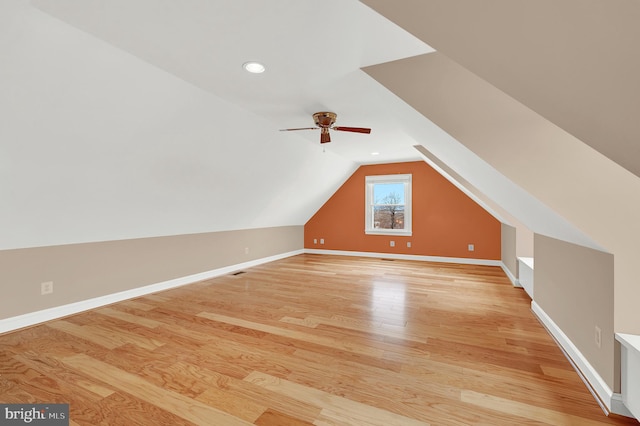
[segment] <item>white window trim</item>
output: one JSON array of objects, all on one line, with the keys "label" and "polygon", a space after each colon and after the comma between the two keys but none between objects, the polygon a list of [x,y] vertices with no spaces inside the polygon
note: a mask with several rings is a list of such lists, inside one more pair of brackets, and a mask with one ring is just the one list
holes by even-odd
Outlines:
[{"label": "white window trim", "polygon": [[[365,234],[372,235],[387,235],[412,236],[412,174],[395,174],[393,175],[380,175],[366,176],[365,181]],[[405,194],[405,211],[404,216],[405,228],[401,230],[395,229],[385,229],[373,228],[372,211],[371,206],[373,202],[373,188],[375,183],[403,183]]]}]

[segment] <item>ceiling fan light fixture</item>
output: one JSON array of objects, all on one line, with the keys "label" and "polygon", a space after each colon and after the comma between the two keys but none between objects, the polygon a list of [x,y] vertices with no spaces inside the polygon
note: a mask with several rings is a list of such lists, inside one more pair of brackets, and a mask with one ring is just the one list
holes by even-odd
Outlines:
[{"label": "ceiling fan light fixture", "polygon": [[248,61],[243,64],[243,67],[247,72],[256,74],[263,73],[266,69],[264,65],[262,63],[254,61]]}]

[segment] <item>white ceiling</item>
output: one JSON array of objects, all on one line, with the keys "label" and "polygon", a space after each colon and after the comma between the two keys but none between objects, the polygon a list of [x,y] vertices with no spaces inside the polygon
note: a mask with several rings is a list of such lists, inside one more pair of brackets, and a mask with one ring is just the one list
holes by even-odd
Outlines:
[{"label": "white ceiling", "polygon": [[[360,165],[425,159],[414,146],[424,146],[479,189],[490,185],[506,204],[502,206],[537,232],[559,229],[554,235],[584,244],[593,244],[565,220],[505,177],[361,69],[417,55],[431,57],[432,48],[356,0],[271,0],[3,0],[0,4],[0,115],[5,120],[0,129],[0,249],[289,225],[303,225]],[[338,113],[337,125],[373,128],[370,135],[334,131],[331,143],[320,145],[318,131],[278,132],[282,128],[312,126],[312,113],[327,110]],[[257,59],[267,66],[265,74],[251,75],[242,70],[243,62]]]},{"label": "white ceiling", "polygon": [[[258,0],[193,0],[189,1],[121,0],[33,0],[35,6],[141,59],[237,106],[263,117],[272,124],[264,131],[265,143],[274,144],[288,137],[299,137],[316,145],[320,139],[318,131],[308,131],[289,136],[276,132],[281,129],[313,126],[312,113],[319,111],[335,111],[338,115],[337,125],[373,128],[371,136],[334,131],[333,143],[323,148],[357,163],[400,161],[420,158],[412,147],[414,141],[402,133],[396,111],[386,105],[395,97],[361,71],[362,67],[431,52],[431,48],[356,0],[307,1],[295,0],[262,1]],[[267,71],[260,75],[247,74],[240,66],[249,59],[265,63]],[[373,151],[380,152],[379,157],[370,156]],[[246,122],[238,125],[250,126],[254,123]]]},{"label": "white ceiling", "polygon": [[[361,70],[360,66],[428,52],[432,49],[356,1],[323,2],[328,13],[318,14],[316,1],[292,1],[46,1],[8,0],[0,2],[0,114],[3,118],[0,135],[0,249],[4,249],[277,226],[303,225],[356,169],[359,163],[420,159],[414,140],[402,131],[402,108],[411,109]],[[278,132],[278,128],[312,126],[311,114],[319,109],[338,112],[338,125],[372,127],[372,135],[335,132],[332,143],[320,146],[318,132]],[[263,60],[268,72],[250,76],[240,66],[247,60]]]}]

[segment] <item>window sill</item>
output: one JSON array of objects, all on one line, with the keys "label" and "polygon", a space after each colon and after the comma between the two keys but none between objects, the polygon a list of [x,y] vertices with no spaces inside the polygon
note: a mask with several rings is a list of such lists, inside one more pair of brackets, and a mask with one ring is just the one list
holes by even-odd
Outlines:
[{"label": "window sill", "polygon": [[400,236],[412,236],[412,232],[411,231],[401,230],[381,230],[375,229],[373,230],[365,230],[365,234],[368,235],[379,235]]}]

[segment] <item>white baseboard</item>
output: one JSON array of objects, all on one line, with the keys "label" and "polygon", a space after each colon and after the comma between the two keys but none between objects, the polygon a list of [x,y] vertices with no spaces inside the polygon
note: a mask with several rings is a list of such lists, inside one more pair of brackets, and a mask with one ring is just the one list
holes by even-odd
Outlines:
[{"label": "white baseboard", "polygon": [[628,417],[635,418],[634,416],[628,409],[624,404],[622,395],[618,393],[613,393],[611,401],[611,413],[622,415]]},{"label": "white baseboard", "polygon": [[364,252],[317,249],[304,249],[304,253],[315,254],[340,255],[345,256],[370,257],[391,259],[410,260],[465,264],[492,266],[502,266],[502,262],[498,260],[477,259],[469,258],[459,258],[403,254],[386,253]]},{"label": "white baseboard", "polygon": [[544,311],[534,300],[531,304],[532,310],[545,327],[558,343],[576,370],[598,402],[604,404],[606,411],[633,418],[632,413],[623,405],[621,395],[612,391],[602,378],[573,343],[566,335]]},{"label": "white baseboard", "polygon": [[503,262],[500,262],[500,265],[503,270],[511,282],[514,287],[522,287],[518,280],[506,266]]},{"label": "white baseboard", "polygon": [[187,276],[149,285],[90,299],[47,309],[0,320],[0,333],[4,333],[56,319],[110,304],[185,285],[228,274],[243,269],[304,253],[303,249],[258,259]]}]

